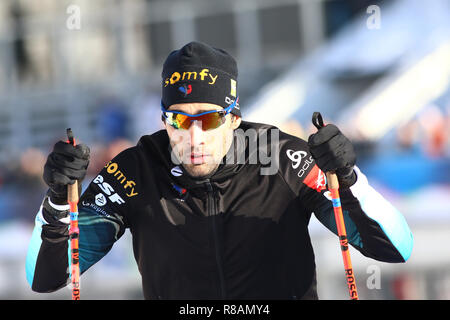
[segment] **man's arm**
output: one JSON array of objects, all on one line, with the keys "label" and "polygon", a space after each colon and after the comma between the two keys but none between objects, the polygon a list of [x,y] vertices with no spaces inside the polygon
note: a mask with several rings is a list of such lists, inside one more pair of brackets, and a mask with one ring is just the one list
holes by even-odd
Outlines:
[{"label": "man's arm", "polygon": [[[334,125],[319,126],[319,130],[308,138],[308,147],[319,168],[324,172],[335,172],[338,178],[343,214],[349,217],[349,228],[353,230],[352,244],[367,256],[380,260],[390,262],[404,262],[409,258],[413,244],[411,232],[404,218],[394,207],[369,185],[367,179],[356,167],[356,154],[350,140]],[[316,215],[322,223],[329,220],[320,216],[324,213],[315,211]],[[333,226],[332,231],[336,233]]]},{"label": "man's arm", "polygon": [[[28,249],[26,260],[26,277],[29,284],[33,291],[42,292],[50,292],[56,290],[65,285],[68,278],[68,222],[66,216],[67,210],[62,206],[54,205],[55,209],[51,207],[49,197],[46,196],[35,219],[35,225]],[[61,222],[56,215],[54,217],[49,211],[55,212],[59,210]],[[45,220],[44,216],[48,217]]]},{"label": "man's arm", "polygon": [[[35,220],[35,224],[26,259],[26,274],[27,280],[32,290],[39,292],[49,292],[57,290],[70,282],[70,268],[69,239],[68,231],[69,225],[69,207],[64,198],[64,189],[60,186],[55,187],[55,183],[50,183],[50,189],[41,206]],[[79,200],[78,207],[79,212],[78,221],[80,233],[79,246],[80,273],[82,273],[102,258],[111,249],[113,245],[123,234],[127,226],[124,216],[128,208],[119,194],[111,191],[121,189],[119,183],[116,178],[108,173],[105,167],[90,184]],[[59,182],[54,178],[55,166],[48,166],[46,170],[48,176],[46,180]],[[127,153],[123,152],[114,159],[116,164],[121,164],[127,160]],[[53,190],[61,190],[60,194],[56,198]],[[58,174],[64,170],[56,170]]]},{"label": "man's arm", "polygon": [[[357,178],[356,183],[349,188],[341,190],[340,194],[347,234],[350,244],[357,249],[364,255],[380,261],[391,262],[406,262],[410,256],[413,245],[413,236],[405,219],[399,211],[380,194],[373,188],[369,185],[367,179],[359,169],[355,167]],[[312,202],[314,206],[313,210],[318,220],[331,231],[337,235],[337,230],[331,201],[327,198],[328,196],[324,190],[324,195],[311,197],[316,199]]]},{"label": "man's arm", "polygon": [[[49,197],[45,197],[35,220],[35,224],[26,259],[26,278],[33,291],[40,292],[49,292],[57,290],[70,282],[70,269],[69,236],[68,232],[69,224],[68,210],[61,205],[52,204]],[[114,204],[96,201],[103,206],[96,205],[95,195],[102,194],[94,180],[80,199],[78,207],[79,211],[78,221],[80,233],[79,242],[79,253],[80,273],[83,273],[109,252],[113,245],[123,234],[126,228],[124,220],[117,212]]]},{"label": "man's arm", "polygon": [[[327,189],[326,176],[319,164],[325,169],[341,173],[340,180],[340,196],[349,243],[363,254],[374,259],[387,262],[404,262],[409,258],[413,244],[412,234],[403,216],[385,199],[374,189],[369,185],[366,178],[354,164],[354,159],[346,159],[345,155],[354,154],[345,138],[339,137],[335,147],[326,142],[331,139],[326,135],[319,138],[319,151],[314,154],[308,144],[304,140],[281,133],[280,164],[281,174],[291,189],[302,201],[307,209],[314,213],[320,222],[330,230],[337,235],[337,230],[331,198]],[[336,131],[330,137],[335,137],[340,132]],[[337,170],[336,164],[344,167]],[[343,156],[344,159],[335,159]]]}]

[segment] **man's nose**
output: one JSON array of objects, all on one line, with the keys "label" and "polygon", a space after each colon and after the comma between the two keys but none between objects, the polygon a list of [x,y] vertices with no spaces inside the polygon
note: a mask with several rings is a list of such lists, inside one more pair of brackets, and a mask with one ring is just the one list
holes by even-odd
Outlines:
[{"label": "man's nose", "polygon": [[202,129],[202,125],[201,121],[193,120],[189,129],[190,138],[191,146],[195,147],[196,146],[203,144],[205,141],[205,133]]}]

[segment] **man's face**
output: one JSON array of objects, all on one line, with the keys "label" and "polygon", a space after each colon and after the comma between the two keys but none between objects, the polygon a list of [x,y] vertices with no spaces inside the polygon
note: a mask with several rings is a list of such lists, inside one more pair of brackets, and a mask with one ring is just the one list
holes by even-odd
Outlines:
[{"label": "man's face", "polygon": [[[189,129],[176,129],[166,122],[165,125],[174,154],[189,174],[194,177],[202,177],[214,172],[218,167],[231,146],[233,139],[233,131],[240,126],[241,119],[230,114],[225,116],[226,121],[220,126],[214,129],[203,131],[200,121],[193,121]],[[173,111],[179,111],[193,115],[204,112],[214,110],[222,110],[222,106],[206,103],[184,103],[180,104],[174,104],[167,109]]]}]

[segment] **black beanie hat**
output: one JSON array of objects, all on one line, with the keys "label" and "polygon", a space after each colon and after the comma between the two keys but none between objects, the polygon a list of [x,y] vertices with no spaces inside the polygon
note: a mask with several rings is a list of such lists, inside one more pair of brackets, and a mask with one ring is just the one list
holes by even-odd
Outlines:
[{"label": "black beanie hat", "polygon": [[[167,108],[174,104],[195,102],[202,103],[211,103],[219,105],[225,108],[232,104],[237,98],[237,77],[238,75],[237,64],[234,58],[225,51],[200,42],[190,42],[184,46],[179,50],[172,51],[167,58],[163,66],[162,75],[162,105]],[[231,113],[241,117],[238,102],[232,110]]]}]

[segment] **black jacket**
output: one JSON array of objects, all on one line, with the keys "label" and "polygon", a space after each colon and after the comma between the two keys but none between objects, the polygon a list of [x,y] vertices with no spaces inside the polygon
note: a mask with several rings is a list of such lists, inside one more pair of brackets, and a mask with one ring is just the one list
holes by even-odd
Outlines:
[{"label": "black jacket", "polygon": [[[314,163],[305,141],[279,131],[279,144],[271,134],[275,127],[243,121],[235,136],[235,140],[227,155],[232,161],[225,161],[213,175],[202,180],[193,179],[171,160],[168,136],[165,130],[141,138],[137,146],[127,149],[111,160],[87,188],[79,202],[80,248],[80,265],[82,273],[105,255],[128,227],[132,233],[134,254],[142,279],[144,296],[148,299],[317,299],[314,254],[308,231],[308,225],[312,211],[323,224],[336,234],[332,202],[327,198],[324,174]],[[377,221],[370,217],[362,202],[352,193],[352,189],[340,190],[349,242],[365,256],[388,262],[404,262],[408,257],[412,247],[412,237],[406,222],[398,212],[390,212],[386,219],[375,214]],[[43,292],[56,290],[68,282],[68,239],[67,226],[50,215],[45,200],[36,220],[36,228],[27,260],[27,276],[33,290]],[[370,193],[386,201],[371,188]],[[364,176],[359,172],[357,186]],[[265,160],[274,155],[270,164]]]}]

